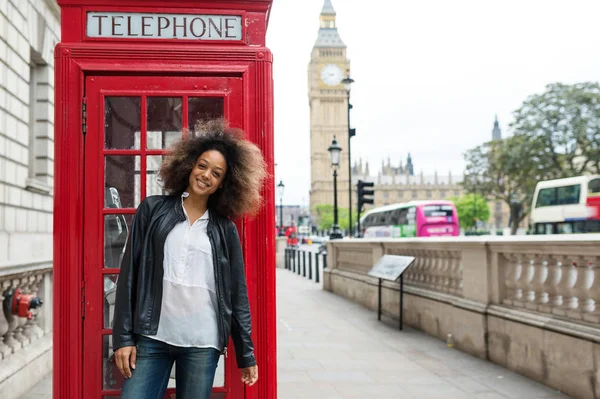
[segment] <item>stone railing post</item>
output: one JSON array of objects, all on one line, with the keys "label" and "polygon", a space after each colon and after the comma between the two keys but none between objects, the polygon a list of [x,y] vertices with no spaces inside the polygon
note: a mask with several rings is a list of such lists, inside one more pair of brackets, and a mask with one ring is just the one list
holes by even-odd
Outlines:
[{"label": "stone railing post", "polygon": [[[17,325],[14,336],[20,342],[22,347],[25,347],[29,345],[31,341],[25,334],[25,326],[27,319],[15,316],[17,321]],[[28,276],[25,276],[18,280],[15,281],[14,288],[22,288],[24,293],[27,293]]]},{"label": "stone railing post", "polygon": [[[9,323],[3,311],[0,315],[0,360],[7,358],[12,352],[12,348],[5,344],[5,342],[9,329]],[[5,295],[8,295],[7,288],[8,290],[9,285],[7,281],[5,285],[0,281],[0,299],[4,305]]]},{"label": "stone railing post", "polygon": [[523,273],[522,285],[524,294],[524,300],[526,308],[536,307],[531,305],[535,300],[535,290],[533,284],[533,280],[535,273],[535,256],[527,256],[525,259]]},{"label": "stone railing post", "polygon": [[578,308],[578,298],[576,297],[575,286],[577,282],[577,268],[573,259],[573,257],[561,257],[562,259],[561,265],[563,276],[563,278],[559,287],[560,292],[562,292],[563,302],[561,307],[553,309],[553,312],[558,315],[567,316],[569,313]]},{"label": "stone railing post", "polygon": [[534,277],[534,287],[536,291],[536,297],[537,308],[546,304],[549,302],[548,281],[550,269],[548,260],[542,259],[536,256],[536,262],[537,268],[536,273]]},{"label": "stone railing post", "polygon": [[593,312],[595,308],[595,302],[591,297],[590,291],[594,282],[594,277],[593,262],[588,257],[581,256],[574,258],[573,264],[576,268],[577,272],[577,280],[573,289],[574,294],[577,298],[577,308],[568,315],[571,317],[577,319],[583,319],[585,314],[588,313]]},{"label": "stone railing post", "polygon": [[[330,241],[327,244],[327,254],[324,259],[323,272],[323,289],[327,291],[333,292],[332,280],[330,276],[332,271],[339,268],[338,260],[337,253],[338,255],[337,243]],[[300,270],[300,265],[298,261],[298,270]],[[325,269],[325,259],[327,266]]]},{"label": "stone railing post", "polygon": [[450,280],[450,293],[460,296],[462,294],[464,286],[464,280],[463,253],[460,251],[454,251],[449,254],[451,254],[449,270]]},{"label": "stone railing post", "polygon": [[[26,321],[24,328],[24,332],[31,342],[32,342],[43,336],[43,330],[39,326],[39,315],[40,309],[32,310],[32,318]],[[26,292],[35,296],[36,298],[38,295],[40,282],[41,282],[44,276],[40,274],[30,275]]]},{"label": "stone railing post", "polygon": [[44,335],[52,331],[52,292],[53,276],[52,272],[47,272],[43,274],[42,282],[41,282],[39,295],[42,299],[44,304],[41,309],[38,309],[41,319],[39,325],[42,330]]},{"label": "stone railing post", "polygon": [[491,266],[485,241],[474,241],[476,242],[465,243],[461,245],[462,249],[462,297],[487,305],[490,301],[492,293],[491,278]]},{"label": "stone railing post", "polygon": [[548,257],[547,264],[548,274],[544,286],[544,290],[547,294],[547,301],[538,307],[539,311],[546,313],[552,313],[552,309],[558,307],[562,306],[563,302],[562,292],[560,290],[559,286],[561,282],[563,274],[562,267],[562,262],[560,257],[552,256]]},{"label": "stone railing post", "polygon": [[[600,266],[599,261],[600,257],[594,256],[590,256],[587,258],[588,262],[588,266],[591,270],[592,278],[591,286],[587,292],[588,308],[583,317],[585,321],[596,323],[600,323]],[[589,300],[594,303],[590,305]]]},{"label": "stone railing post", "polygon": [[[30,343],[37,339],[37,335],[33,329],[34,325],[33,316],[31,320],[23,318],[24,319],[23,330],[23,334],[27,339]],[[33,289],[32,285],[35,280],[35,275],[31,275],[26,278],[26,282],[22,284],[21,288],[22,288],[24,294],[33,294]]]},{"label": "stone railing post", "polygon": [[371,244],[372,250],[372,265],[373,265],[381,259],[385,253],[385,249],[383,245],[380,243],[373,243]]},{"label": "stone railing post", "polygon": [[503,277],[504,279],[505,292],[498,298],[506,305],[518,306],[522,303],[523,292],[520,283],[523,272],[523,259],[520,254],[510,253],[505,253],[501,254],[498,254],[499,276]]},{"label": "stone railing post", "polygon": [[21,342],[16,338],[15,334],[18,327],[18,318],[12,315],[11,310],[11,303],[7,298],[12,292],[16,286],[16,284],[13,284],[13,280],[5,281],[5,288],[4,292],[3,311],[4,316],[8,323],[8,329],[4,337],[4,344],[8,346],[13,354],[23,347]]}]

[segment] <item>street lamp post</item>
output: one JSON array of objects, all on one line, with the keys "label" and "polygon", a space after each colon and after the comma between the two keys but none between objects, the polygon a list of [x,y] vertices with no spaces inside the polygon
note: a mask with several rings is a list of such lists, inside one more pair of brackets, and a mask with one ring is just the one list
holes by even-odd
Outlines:
[{"label": "street lamp post", "polygon": [[352,237],[353,235],[352,210],[352,177],[351,154],[351,139],[355,134],[355,129],[350,128],[350,112],[353,107],[350,101],[351,86],[355,81],[350,77],[349,70],[347,75],[342,81],[346,91],[347,95],[347,102],[348,138],[348,172],[349,186],[348,190],[349,196],[349,236]]},{"label": "street lamp post", "polygon": [[284,189],[285,187],[282,181],[281,179],[277,187],[280,200],[280,207],[279,228],[279,236],[283,236],[284,235],[283,226],[283,199]]},{"label": "street lamp post", "polygon": [[331,165],[333,169],[334,191],[334,220],[330,237],[331,240],[335,239],[339,239],[343,238],[342,234],[339,227],[338,220],[338,212],[337,189],[337,169],[340,163],[340,154],[342,150],[334,135],[334,138],[331,145],[328,149],[330,157]]},{"label": "street lamp post", "polygon": [[473,201],[474,215],[473,215],[475,223],[475,231],[477,234],[478,228],[477,207],[477,186],[479,182],[478,177],[477,175],[474,175],[473,196]]}]

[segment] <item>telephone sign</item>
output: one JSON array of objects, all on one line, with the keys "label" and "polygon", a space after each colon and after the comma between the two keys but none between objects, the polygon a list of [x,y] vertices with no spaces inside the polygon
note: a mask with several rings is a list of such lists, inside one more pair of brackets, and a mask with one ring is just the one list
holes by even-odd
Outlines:
[{"label": "telephone sign", "polygon": [[104,38],[155,39],[176,39],[199,40],[242,40],[242,16],[228,15],[161,14],[139,13],[101,12],[87,12],[86,32],[88,37]]}]

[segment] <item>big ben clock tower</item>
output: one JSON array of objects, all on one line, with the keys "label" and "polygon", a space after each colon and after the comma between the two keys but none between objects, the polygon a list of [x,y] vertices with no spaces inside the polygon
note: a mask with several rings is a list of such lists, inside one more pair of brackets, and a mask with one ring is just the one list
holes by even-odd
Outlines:
[{"label": "big ben clock tower", "polygon": [[344,144],[348,142],[347,97],[342,81],[349,72],[350,65],[346,55],[346,46],[339,35],[336,25],[336,13],[330,0],[325,0],[320,17],[320,27],[317,39],[313,48],[308,69],[308,80],[310,115],[311,177],[310,208],[312,212],[317,204],[333,204],[333,175],[329,159],[328,148],[331,144],[334,136],[342,147],[341,160],[338,170],[338,206],[342,208],[348,208],[348,196],[343,194],[348,193],[348,147]]}]

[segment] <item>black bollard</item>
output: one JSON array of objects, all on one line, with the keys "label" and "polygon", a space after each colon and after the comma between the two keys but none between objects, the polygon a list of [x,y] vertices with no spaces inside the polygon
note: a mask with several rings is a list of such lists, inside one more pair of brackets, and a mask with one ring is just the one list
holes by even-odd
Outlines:
[{"label": "black bollard", "polygon": [[319,253],[315,254],[315,264],[316,268],[315,273],[315,279],[316,283],[319,283],[320,279],[319,266]]},{"label": "black bollard", "polygon": [[297,254],[297,263],[298,265],[297,270],[297,274],[300,275],[301,275],[301,263],[300,252],[298,249]]},{"label": "black bollard", "polygon": [[310,252],[308,254],[309,265],[308,263],[309,269],[308,268],[309,275],[309,280],[312,280],[312,254],[314,253]]},{"label": "black bollard", "polygon": [[303,277],[306,277],[306,251],[304,251],[302,252],[303,264]]},{"label": "black bollard", "polygon": [[295,274],[296,268],[296,262],[295,255],[295,251],[294,249],[290,249],[290,253],[292,264],[293,269],[292,270]]}]

